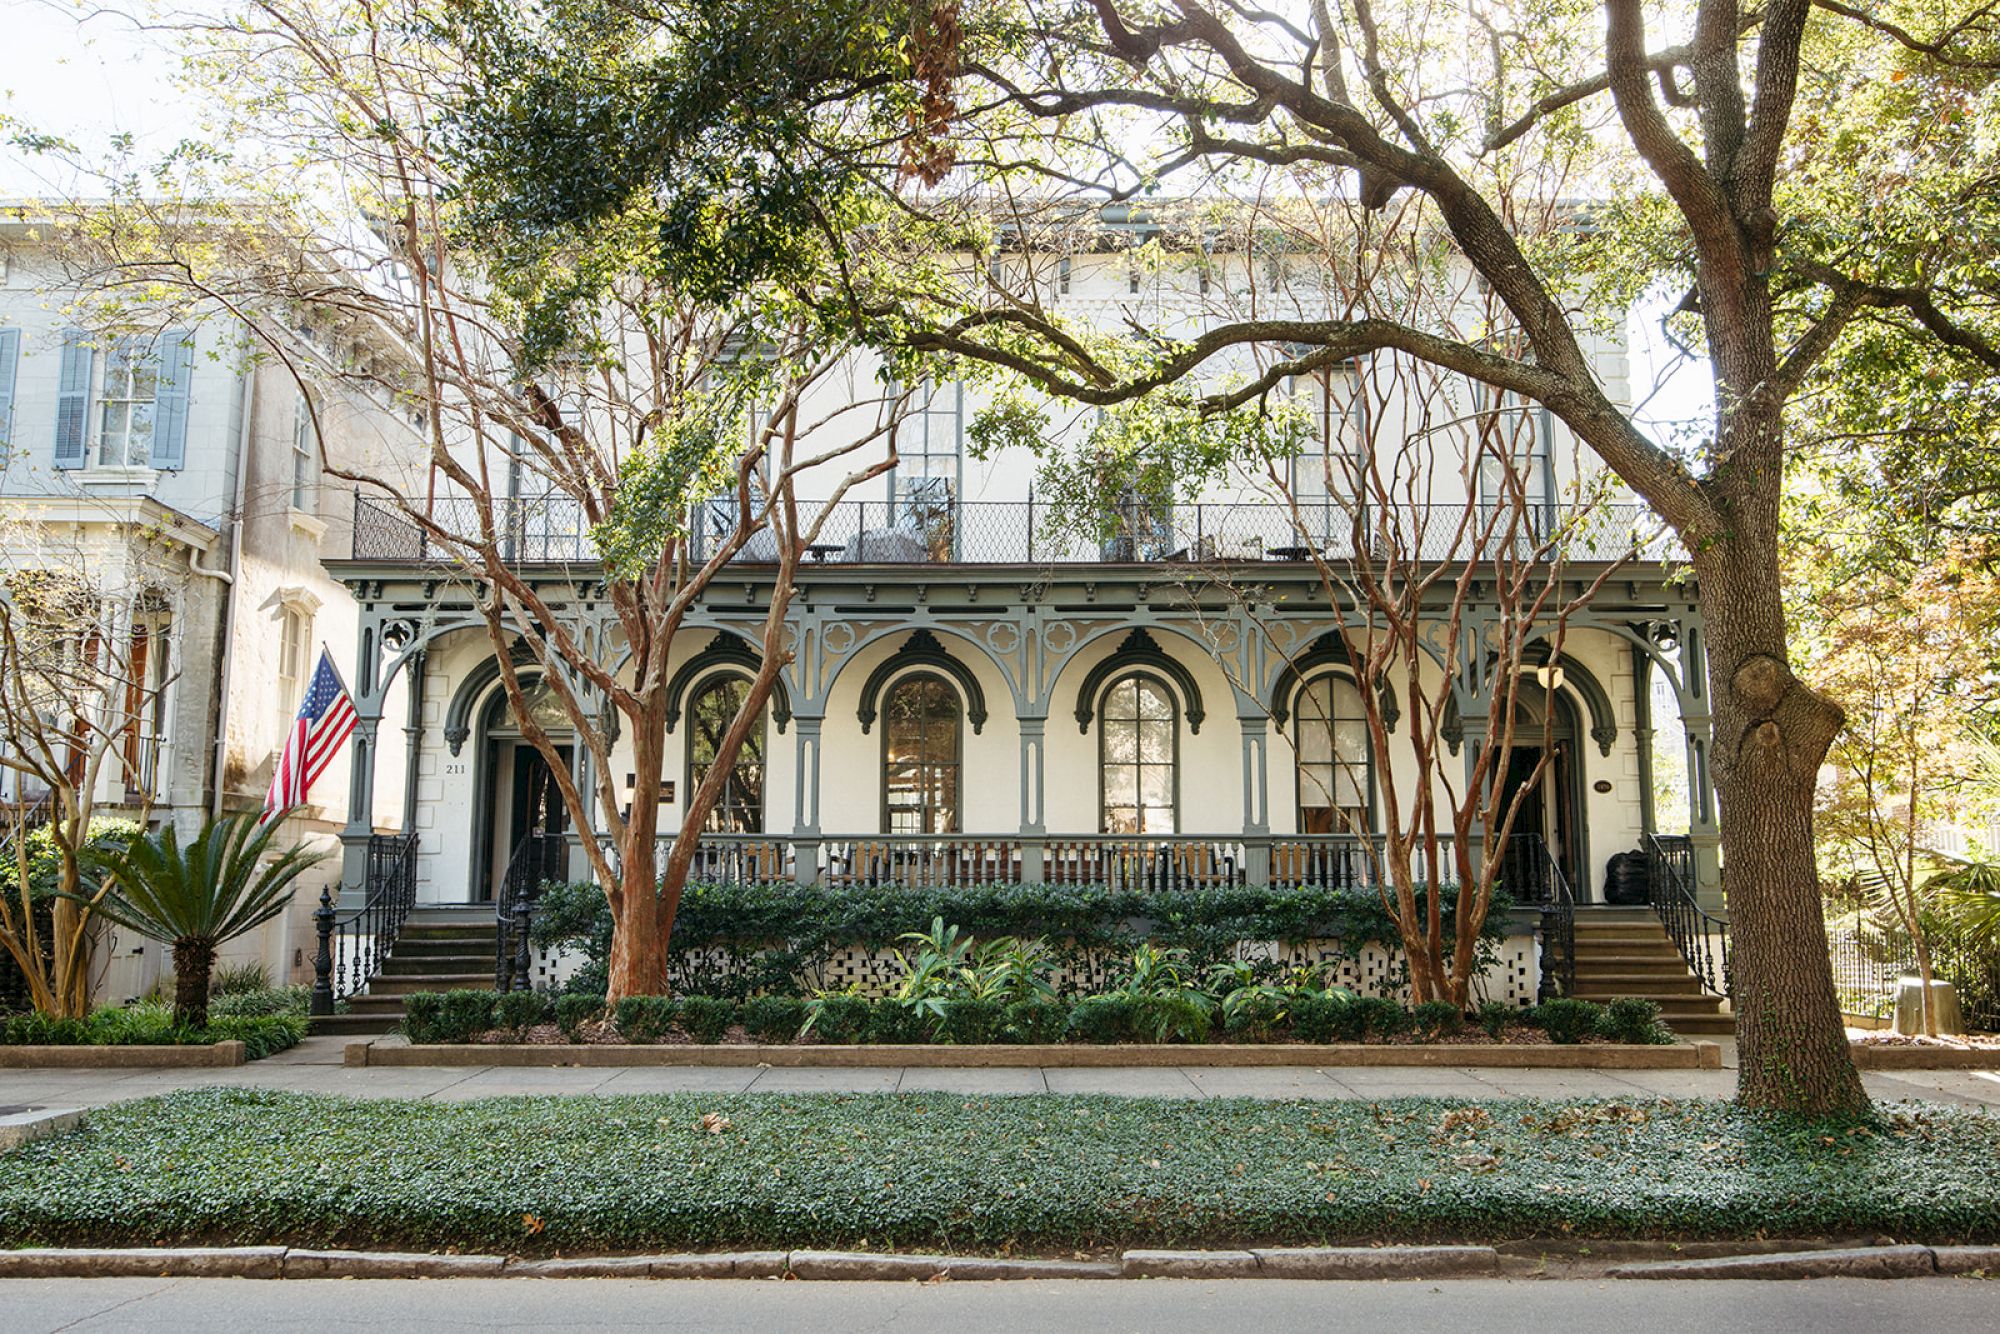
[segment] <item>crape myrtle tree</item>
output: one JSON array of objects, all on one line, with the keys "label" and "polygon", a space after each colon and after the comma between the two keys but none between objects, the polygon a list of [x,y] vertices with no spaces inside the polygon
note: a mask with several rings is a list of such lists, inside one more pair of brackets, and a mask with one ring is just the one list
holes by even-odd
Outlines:
[{"label": "crape myrtle tree", "polygon": [[[811,213],[810,182],[858,178],[922,211],[956,188],[1123,199],[1204,185],[1250,166],[1292,169],[1377,209],[1416,196],[1496,295],[1512,346],[1468,340],[1386,313],[1241,320],[1116,361],[1097,354],[1040,304],[959,285],[959,303],[897,283],[854,299],[856,314],[907,313],[911,345],[1004,365],[1069,399],[1112,407],[1182,383],[1228,351],[1255,343],[1304,349],[1204,402],[1222,412],[1298,372],[1351,356],[1400,351],[1551,410],[1667,522],[1689,550],[1706,625],[1723,845],[1735,939],[1732,974],[1747,1105],[1822,1111],[1865,1104],[1834,1002],[1814,866],[1813,779],[1842,720],[1839,706],[1798,679],[1789,657],[1778,562],[1789,403],[1843,363],[1837,352],[1879,327],[1919,340],[1962,378],[2000,370],[1988,275],[1994,190],[1921,125],[1965,114],[1965,86],[1994,52],[1994,18],[1977,0],[1856,6],[1833,0],[1559,3],[1517,7],[1316,0],[1272,11],[1206,0],[828,0],[812,4],[630,2],[555,4],[527,19],[485,14],[509,39],[481,76],[498,88],[483,122],[486,178],[523,220],[594,215],[638,190],[693,219],[732,199],[767,229]],[[1713,371],[1714,397],[1698,443],[1669,449],[1638,428],[1600,382],[1580,341],[1581,309],[1667,279],[1677,284],[1678,321]],[[1817,121],[1881,80],[1916,84],[1905,101],[1883,103],[1909,153],[1855,155],[1865,189],[1821,193],[1813,164],[1842,145]],[[1518,233],[1511,212],[1524,197],[1603,197],[1593,235],[1553,248]],[[545,54],[602,31],[611,12],[650,55],[607,81]],[[1915,174],[1940,183],[1927,214],[1875,207]],[[690,149],[707,154],[714,172],[685,170]]]},{"label": "crape myrtle tree", "polygon": [[[115,204],[78,211],[70,250],[79,276],[209,304],[242,320],[260,351],[296,378],[325,475],[357,483],[371,504],[389,509],[445,577],[473,589],[511,711],[552,774],[583,854],[613,913],[609,998],[665,991],[669,934],[701,833],[792,652],[785,623],[800,557],[847,490],[894,467],[893,430],[908,406],[893,377],[857,374],[852,328],[825,320],[805,261],[737,286],[708,281],[710,238],[677,246],[644,198],[573,226],[526,229],[480,212],[455,165],[451,105],[477,100],[449,30],[432,24],[423,5],[271,0],[212,15],[156,15],[185,40],[192,77],[218,115],[203,150],[183,148],[153,176],[111,181]],[[689,615],[718,576],[743,560],[773,581],[758,636],[759,662],[661,865],[657,803],[621,794],[658,792],[664,770],[671,660]],[[360,396],[407,418],[420,444],[357,442],[332,457],[324,448],[336,395]],[[580,617],[570,586],[592,582],[610,623]],[[801,503],[800,478],[808,477],[826,505]],[[572,767],[558,746],[573,741],[590,763]]]}]

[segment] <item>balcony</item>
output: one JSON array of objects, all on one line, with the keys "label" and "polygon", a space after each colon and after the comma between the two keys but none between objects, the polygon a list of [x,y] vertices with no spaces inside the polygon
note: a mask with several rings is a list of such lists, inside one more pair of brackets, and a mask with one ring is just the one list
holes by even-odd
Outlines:
[{"label": "balcony", "polygon": [[[825,511],[822,528],[807,555],[807,566],[1183,564],[1306,563],[1315,552],[1335,561],[1354,557],[1356,536],[1348,515],[1332,504],[1305,506],[1297,513],[1277,503],[1196,503],[1159,510],[1137,507],[1112,517],[1103,535],[1079,535],[1042,503],[1032,500],[923,503],[847,500],[827,508],[813,501],[801,504],[803,523]],[[1600,505],[1583,514],[1551,507],[1538,512],[1535,528],[1512,543],[1519,557],[1533,556],[1556,533],[1554,553],[1567,562],[1604,562],[1632,556],[1655,560],[1671,558],[1676,549],[1646,506]],[[579,503],[561,496],[507,499],[493,517],[504,560],[522,566],[593,564],[597,553]],[[453,552],[389,503],[357,494],[351,555],[356,562],[439,567],[451,563]],[[1367,536],[1378,554],[1392,549],[1424,561],[1456,561],[1475,554],[1476,537],[1460,533],[1463,506],[1390,510],[1371,519]],[[711,501],[693,514],[694,554],[702,558],[734,529],[732,503]],[[473,540],[482,531],[480,506],[462,497],[432,501],[430,517],[441,530]],[[774,564],[777,552],[768,533],[758,533],[735,560],[746,567]]]}]

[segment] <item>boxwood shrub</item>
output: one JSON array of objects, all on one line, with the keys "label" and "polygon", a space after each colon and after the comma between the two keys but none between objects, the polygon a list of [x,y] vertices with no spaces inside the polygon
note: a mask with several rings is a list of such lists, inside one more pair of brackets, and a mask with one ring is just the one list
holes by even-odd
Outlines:
[{"label": "boxwood shrub", "polygon": [[680,1000],[677,1018],[680,1027],[697,1042],[708,1044],[720,1043],[737,1017],[736,1001],[724,997],[690,996]]},{"label": "boxwood shrub", "polygon": [[625,997],[618,1002],[614,1014],[614,1023],[621,1036],[629,1042],[641,1043],[658,1042],[673,1030],[677,1013],[677,1003],[672,997],[641,995]]}]

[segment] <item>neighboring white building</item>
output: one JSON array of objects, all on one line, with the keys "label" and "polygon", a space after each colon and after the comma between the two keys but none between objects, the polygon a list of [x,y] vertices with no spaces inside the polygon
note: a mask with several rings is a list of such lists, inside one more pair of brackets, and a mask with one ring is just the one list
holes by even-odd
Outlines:
[{"label": "neighboring white building", "polygon": [[[57,566],[82,572],[104,601],[100,634],[126,650],[123,661],[142,677],[125,762],[103,766],[96,797],[103,815],[139,816],[191,836],[211,814],[262,806],[275,758],[323,644],[343,663],[356,655],[356,606],[321,558],[346,551],[352,492],[322,479],[322,459],[296,379],[277,359],[258,357],[242,323],[222,316],[152,322],[127,315],[108,323],[93,293],[76,291],[43,223],[24,211],[0,230],[0,578]],[[328,458],[346,462],[411,449],[406,424],[377,403],[326,392],[320,400]],[[224,962],[262,960],[277,981],[311,980],[311,908],[330,869],[306,886],[287,916],[226,950]],[[100,994],[115,1001],[148,992],[167,965],[164,948],[113,932],[100,955]],[[324,842],[346,822],[348,767],[344,756],[325,774],[291,832]],[[402,796],[395,774],[377,786],[392,819]],[[301,344],[299,363],[311,367],[311,347]]]}]

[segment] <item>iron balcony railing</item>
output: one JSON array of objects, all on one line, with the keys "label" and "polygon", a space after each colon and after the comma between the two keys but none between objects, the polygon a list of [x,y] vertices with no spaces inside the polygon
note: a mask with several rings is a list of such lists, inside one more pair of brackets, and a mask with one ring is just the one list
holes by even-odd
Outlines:
[{"label": "iron balcony railing", "polygon": [[[1344,509],[1327,503],[1293,509],[1277,503],[1204,502],[1158,509],[1135,507],[1110,515],[1097,533],[1079,533],[1040,501],[841,501],[832,505],[805,561],[824,565],[993,565],[1305,563],[1316,553],[1333,560],[1352,559],[1360,541],[1378,553],[1436,562],[1549,555],[1568,561],[1597,562],[1626,558],[1666,559],[1676,551],[1649,509],[1635,505],[1602,505],[1583,511],[1541,506],[1525,529],[1508,541],[1479,539],[1477,523],[1460,533],[1463,506],[1406,507],[1371,515],[1359,532]],[[518,565],[593,564],[598,554],[579,502],[563,495],[497,501],[491,529],[503,560]],[[447,566],[466,555],[467,547],[440,540],[391,503],[357,494],[351,551],[354,560],[399,565]],[[483,505],[467,498],[444,497],[428,503],[428,516],[437,528],[466,542],[483,541]],[[699,559],[735,530],[733,502],[710,502],[691,514],[692,548]],[[753,534],[735,561],[746,566],[776,563],[776,549],[768,531]],[[822,505],[804,502],[801,523],[820,517]]]}]

